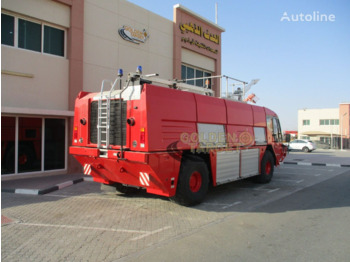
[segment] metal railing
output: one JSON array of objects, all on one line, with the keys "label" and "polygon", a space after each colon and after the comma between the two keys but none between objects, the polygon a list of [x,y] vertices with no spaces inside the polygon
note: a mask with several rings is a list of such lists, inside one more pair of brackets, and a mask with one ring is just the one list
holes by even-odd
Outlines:
[{"label": "metal railing", "polygon": [[[196,78],[185,79],[181,80],[186,83],[190,81],[202,80],[206,81],[208,80],[219,79],[219,85],[220,97],[225,98],[241,101],[245,99],[246,94],[252,85],[256,84],[258,80],[252,80],[252,82],[248,84],[248,82],[235,78],[225,75],[219,75],[215,76],[208,76]],[[211,88],[213,88],[213,83],[209,83],[209,87],[211,84]],[[207,84],[204,85],[207,86]]]}]

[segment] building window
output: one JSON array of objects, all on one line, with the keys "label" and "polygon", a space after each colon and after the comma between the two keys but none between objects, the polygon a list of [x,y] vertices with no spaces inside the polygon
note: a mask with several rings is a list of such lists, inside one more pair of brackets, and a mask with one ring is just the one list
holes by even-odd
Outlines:
[{"label": "building window", "polygon": [[14,46],[14,17],[9,15],[3,14],[1,14],[1,43],[5,45]]},{"label": "building window", "polygon": [[303,126],[310,125],[310,120],[303,120]]},{"label": "building window", "polygon": [[64,31],[59,29],[55,28],[45,25],[44,28],[44,52],[47,53],[60,56],[64,56]]},{"label": "building window", "polygon": [[45,156],[44,170],[48,170],[63,169],[65,165],[65,119],[45,119],[45,152],[44,156]]},{"label": "building window", "polygon": [[327,144],[330,144],[331,140],[330,142],[331,138],[329,137],[320,137],[320,141]]},{"label": "building window", "polygon": [[34,51],[41,52],[41,25],[37,23],[32,22],[21,19],[19,19],[18,24],[18,47]]},{"label": "building window", "polygon": [[[204,77],[209,77],[206,79],[208,82],[208,88],[212,89],[211,88],[212,79],[210,78],[212,75],[212,74],[208,72],[204,72]],[[206,85],[206,83],[203,84]]]},{"label": "building window", "polygon": [[20,173],[37,171],[41,171],[41,162],[42,134],[41,136],[42,128],[42,118],[30,118],[20,117],[19,120],[18,143],[18,172]]},{"label": "building window", "polygon": [[[66,33],[65,30],[59,28],[53,27],[45,23],[38,21],[30,21],[26,19],[8,15],[6,14],[2,14],[2,44],[8,45],[33,51],[45,53],[65,57],[65,37]],[[18,34],[15,37],[15,32]]]},{"label": "building window", "polygon": [[34,172],[38,172],[52,170],[61,170],[66,168],[66,139],[67,135],[66,126],[66,119],[54,118],[11,117],[3,116],[1,118],[2,125],[1,128],[1,162],[2,160],[1,171],[1,175]]},{"label": "building window", "polygon": [[[195,78],[195,69],[190,67],[187,67],[186,74],[187,72],[186,77],[186,79],[191,79]],[[194,85],[194,80],[186,80],[186,84],[187,83],[191,85]]]},{"label": "building window", "polygon": [[196,86],[200,86],[200,87],[204,86],[203,81],[203,77],[204,72],[200,70],[196,70],[196,78],[202,78],[202,79],[197,79],[195,84]]},{"label": "building window", "polygon": [[182,65],[181,68],[181,79],[186,79],[186,74],[187,76],[186,71],[186,66]]},{"label": "building window", "polygon": [[15,167],[15,144],[16,122],[16,118],[14,117],[1,117],[1,175],[14,173]]},{"label": "building window", "polygon": [[[203,70],[188,66],[184,65],[182,65],[181,70],[181,78],[186,81],[187,84],[193,85],[201,87],[206,87],[206,82],[205,84],[206,77],[208,77],[209,83],[209,88],[211,88],[211,80],[210,78],[212,74]],[[200,78],[198,79],[192,80],[195,78]]]},{"label": "building window", "polygon": [[320,119],[319,124],[322,125],[339,125],[339,119]]}]

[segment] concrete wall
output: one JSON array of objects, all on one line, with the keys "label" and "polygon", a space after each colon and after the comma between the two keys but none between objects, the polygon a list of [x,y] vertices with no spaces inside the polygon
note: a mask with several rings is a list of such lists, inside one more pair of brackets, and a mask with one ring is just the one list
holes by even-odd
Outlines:
[{"label": "concrete wall", "polygon": [[[3,71],[2,76],[2,86],[1,99],[3,107],[12,107],[44,109],[59,110],[68,110],[68,74],[69,64],[66,58],[43,54],[27,50],[10,47],[2,45],[2,51],[1,66]],[[25,76],[12,75],[18,73],[25,74]]]},{"label": "concrete wall", "polygon": [[[144,74],[155,73],[159,73],[160,77],[168,79],[172,78],[173,66],[173,22],[168,20],[142,8],[124,0],[85,0],[84,29],[84,91],[99,91],[103,79],[115,80],[117,69],[122,68],[125,75],[130,72],[135,72],[138,65],[142,65]],[[150,37],[144,43],[136,44],[125,40],[119,35],[118,30],[125,25],[141,32],[144,28]]]},{"label": "concrete wall", "polygon": [[181,57],[182,63],[188,64],[199,68],[204,69],[211,72],[215,72],[215,60],[209,57],[204,56],[197,53],[184,48],[183,48],[181,52]]},{"label": "concrete wall", "polygon": [[[1,49],[2,55],[1,59],[2,79],[2,91],[1,95],[2,107],[9,107],[54,110],[68,110],[68,104],[67,100],[68,96],[69,62],[67,58],[8,46],[2,45]],[[69,27],[70,19],[70,7],[50,0],[4,0],[2,3],[2,10],[16,16],[23,17],[29,20],[33,17],[35,22],[42,22],[65,28]]]},{"label": "concrete wall", "polygon": [[1,6],[2,10],[8,10],[31,17],[38,19],[68,28],[70,25],[70,7],[66,5],[50,0],[1,0]]},{"label": "concrete wall", "polygon": [[350,103],[341,103],[339,107],[339,121],[342,129],[343,138],[345,138],[349,139],[350,137]]}]

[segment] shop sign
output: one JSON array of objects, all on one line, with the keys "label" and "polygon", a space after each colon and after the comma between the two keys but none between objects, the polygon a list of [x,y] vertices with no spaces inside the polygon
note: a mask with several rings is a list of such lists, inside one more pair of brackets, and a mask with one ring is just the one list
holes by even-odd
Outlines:
[{"label": "shop sign", "polygon": [[147,33],[146,29],[144,29],[141,31],[133,28],[129,26],[124,25],[123,27],[118,30],[119,34],[124,40],[129,41],[136,44],[145,43],[145,41],[149,38],[149,34]]},{"label": "shop sign", "polygon": [[210,33],[208,30],[202,30],[202,27],[192,23],[184,23],[179,25],[182,34],[189,32],[193,33],[210,41],[214,43],[219,44],[220,42],[220,37],[219,35]]},{"label": "shop sign", "polygon": [[192,44],[190,45],[198,46],[196,47],[201,48],[209,51],[215,54],[219,53],[217,49],[214,49],[209,46],[205,45],[205,44],[198,41],[192,38],[193,39],[189,38],[183,37],[181,39],[182,42]]}]

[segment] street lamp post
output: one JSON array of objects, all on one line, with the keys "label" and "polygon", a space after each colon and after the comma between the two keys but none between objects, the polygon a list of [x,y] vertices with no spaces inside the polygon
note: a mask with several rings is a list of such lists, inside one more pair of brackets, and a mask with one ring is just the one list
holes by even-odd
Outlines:
[{"label": "street lamp post", "polygon": [[347,113],[346,111],[346,113],[342,115],[341,120],[341,150],[343,150],[343,119],[345,115],[346,117]]}]

